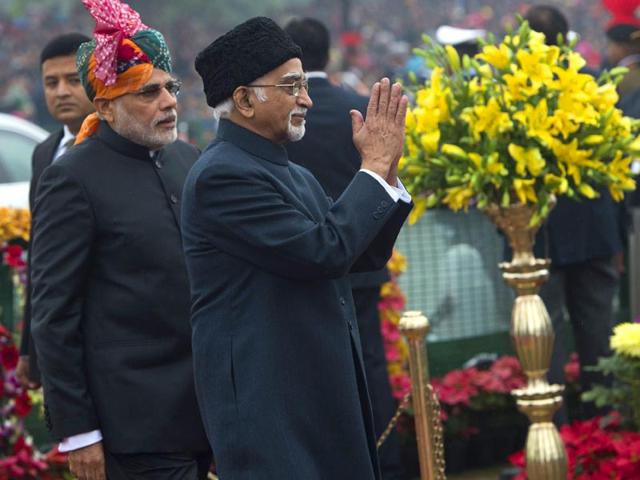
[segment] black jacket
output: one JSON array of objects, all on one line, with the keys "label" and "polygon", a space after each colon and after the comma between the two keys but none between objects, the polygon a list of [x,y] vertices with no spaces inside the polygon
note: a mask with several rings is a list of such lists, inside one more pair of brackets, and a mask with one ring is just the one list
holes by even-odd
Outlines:
[{"label": "black jacket", "polygon": [[[31,211],[33,211],[35,196],[40,177],[43,172],[52,162],[60,142],[64,134],[63,128],[59,130],[53,133],[35,148],[32,157],[32,172],[29,191],[29,206]],[[31,256],[29,255],[27,274],[26,299],[23,314],[23,331],[21,340],[20,351],[20,355],[28,355],[30,359],[30,370],[29,375],[32,380],[39,381],[40,377],[40,373],[37,364],[37,358],[31,337],[30,331],[31,325],[31,271],[30,260]],[[31,248],[31,241],[30,239],[28,251],[30,252]]]},{"label": "black jacket", "polygon": [[[368,103],[368,98],[332,85],[326,78],[310,78],[309,83],[309,94],[315,105],[307,112],[305,136],[299,141],[286,144],[290,160],[309,169],[327,193],[333,200],[337,200],[361,167],[361,158],[353,143],[350,110],[355,109],[365,115]],[[388,280],[389,276],[386,268],[377,271],[351,274],[350,279],[353,288],[361,288],[376,287]]]},{"label": "black jacket", "polygon": [[348,272],[382,267],[389,258],[396,237],[411,207],[403,202],[394,203],[381,185],[367,173],[358,173],[338,201],[333,204],[308,170],[287,161],[286,149],[223,119],[215,142],[207,148],[189,174],[185,187],[182,226],[187,265],[191,282],[194,361],[198,396],[221,479],[241,480],[303,479],[308,480],[371,480],[379,477],[373,427]]},{"label": "black jacket", "polygon": [[207,443],[197,406],[193,378],[189,316],[189,290],[182,250],[179,219],[180,199],[184,180],[197,155],[197,149],[180,141],[165,147],[153,161],[147,149],[116,134],[106,123],[102,123],[97,135],[72,148],[58,161],[45,170],[36,193],[32,255],[32,332],[39,359],[51,431],[57,439],[101,428],[106,450],[116,453],[207,451]]}]

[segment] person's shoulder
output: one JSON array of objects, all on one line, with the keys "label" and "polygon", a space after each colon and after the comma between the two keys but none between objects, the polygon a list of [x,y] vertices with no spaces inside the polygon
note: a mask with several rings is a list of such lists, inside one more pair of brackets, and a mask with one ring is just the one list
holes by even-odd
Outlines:
[{"label": "person's shoulder", "polygon": [[227,165],[233,167],[235,166],[239,168],[248,163],[244,160],[252,158],[252,155],[237,145],[231,142],[223,140],[214,140],[201,154],[199,161],[208,165],[216,165],[221,167]]},{"label": "person's shoulder", "polygon": [[90,137],[78,144],[73,145],[66,150],[65,153],[56,160],[55,164],[65,169],[74,170],[83,170],[87,168],[93,168],[93,166],[100,163],[103,155],[107,150],[105,145],[94,137]]},{"label": "person's shoulder", "polygon": [[233,143],[226,141],[215,140],[204,149],[188,176],[192,179],[204,177],[211,177],[231,175],[245,175],[254,163],[251,159],[251,155]]},{"label": "person's shoulder", "polygon": [[53,132],[44,140],[36,145],[33,154],[34,157],[39,155],[48,150],[54,151],[63,136],[63,130],[60,128]]},{"label": "person's shoulder", "polygon": [[181,140],[177,140],[165,148],[168,153],[178,153],[184,156],[192,157],[194,161],[198,158],[200,154],[200,150],[195,146],[189,143],[185,142]]}]

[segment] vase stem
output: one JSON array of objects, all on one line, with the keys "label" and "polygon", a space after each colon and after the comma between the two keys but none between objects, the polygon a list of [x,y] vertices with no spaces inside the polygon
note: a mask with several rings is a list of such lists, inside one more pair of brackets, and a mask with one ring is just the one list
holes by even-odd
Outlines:
[{"label": "vase stem", "polygon": [[528,380],[526,387],[512,392],[521,411],[527,415],[531,422],[526,443],[526,463],[527,475],[530,480],[566,480],[567,464],[566,453],[558,432],[552,421],[553,414],[561,407],[563,386],[549,384],[546,375],[550,365],[555,336],[549,315],[538,291],[549,275],[549,261],[536,259],[533,253],[533,246],[538,226],[530,225],[534,210],[528,205],[518,204],[507,207],[490,206],[486,211],[489,216],[507,237],[513,251],[512,261],[500,265],[505,282],[515,290],[517,296],[512,311],[511,336],[517,354]]}]

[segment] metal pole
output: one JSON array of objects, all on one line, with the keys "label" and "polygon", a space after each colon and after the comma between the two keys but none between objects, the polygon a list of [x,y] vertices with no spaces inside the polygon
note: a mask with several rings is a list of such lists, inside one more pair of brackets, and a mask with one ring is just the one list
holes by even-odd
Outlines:
[{"label": "metal pole", "polygon": [[429,373],[425,342],[429,327],[428,319],[418,311],[407,311],[403,316],[400,322],[401,333],[408,339],[410,354],[409,358],[412,390],[412,403],[414,411],[419,458],[421,480],[436,480],[436,474],[433,423],[434,413],[430,402],[431,394],[429,387]]}]

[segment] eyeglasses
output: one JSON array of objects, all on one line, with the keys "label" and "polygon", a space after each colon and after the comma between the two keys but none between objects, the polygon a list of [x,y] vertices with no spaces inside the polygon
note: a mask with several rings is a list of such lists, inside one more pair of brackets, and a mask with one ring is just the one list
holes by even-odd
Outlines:
[{"label": "eyeglasses", "polygon": [[173,96],[177,96],[182,86],[182,82],[178,80],[170,80],[164,84],[151,84],[146,86],[135,92],[132,92],[132,94],[146,101],[152,101],[157,99],[164,88]]},{"label": "eyeglasses", "polygon": [[309,93],[309,85],[307,79],[300,79],[302,80],[297,80],[292,83],[288,84],[283,84],[261,85],[253,84],[246,86],[250,88],[255,87],[276,87],[283,88],[290,95],[297,97],[299,96],[300,92],[303,88]]}]

